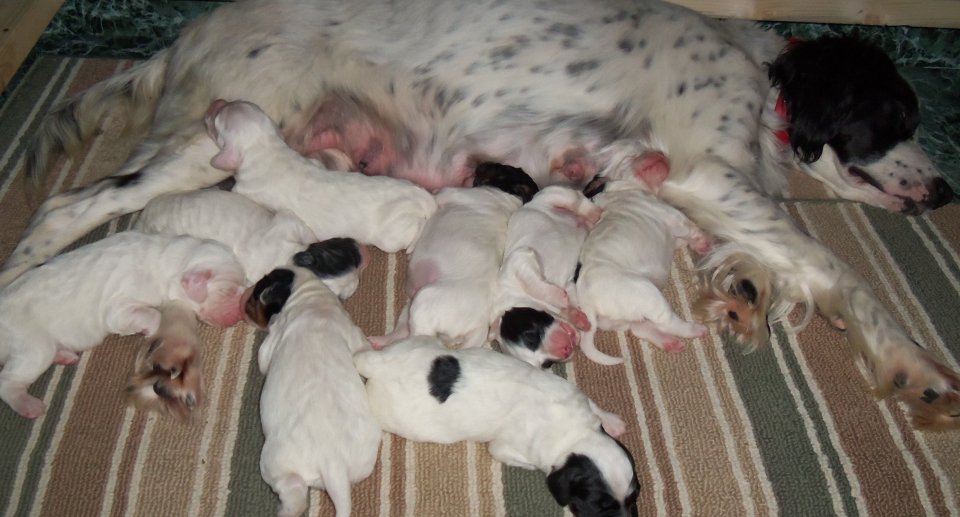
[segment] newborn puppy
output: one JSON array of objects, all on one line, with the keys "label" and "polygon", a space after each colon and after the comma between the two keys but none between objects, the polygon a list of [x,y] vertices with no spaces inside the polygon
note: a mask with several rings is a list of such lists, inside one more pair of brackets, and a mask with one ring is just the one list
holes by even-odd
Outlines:
[{"label": "newborn puppy", "polygon": [[355,354],[354,360],[360,374],[367,379],[366,388],[372,411],[384,429],[409,440],[447,444],[462,441],[489,442],[489,452],[496,459],[508,465],[547,472],[547,487],[560,505],[569,506],[575,515],[637,515],[636,503],[639,487],[632,456],[615,438],[624,433],[625,425],[618,416],[602,410],[574,385],[555,375],[485,348],[447,350],[435,337],[415,336],[380,351],[366,351]]},{"label": "newborn puppy", "polygon": [[439,209],[428,221],[410,257],[406,289],[410,300],[401,312],[394,330],[389,335],[369,338],[373,347],[378,349],[411,334],[437,336],[449,347],[476,347],[488,342],[492,317],[491,313],[504,246],[508,219],[511,213],[521,206],[522,200],[532,198],[537,188],[532,179],[520,169],[497,164],[480,164],[472,188],[449,187],[441,190],[436,196]]},{"label": "newborn puppy", "polygon": [[408,248],[415,242],[428,218],[436,211],[436,203],[428,191],[407,181],[383,176],[371,176],[327,170],[316,161],[305,158],[287,146],[274,123],[255,105],[243,101],[229,102],[218,100],[211,104],[206,119],[208,131],[221,150],[211,161],[212,166],[223,170],[236,171],[234,190],[273,210],[288,210],[301,219],[320,240],[332,237],[352,237],[363,243],[373,245],[386,252],[394,252]]},{"label": "newborn puppy", "polygon": [[269,331],[258,352],[259,368],[266,377],[260,400],[261,421],[266,440],[261,453],[260,466],[262,477],[278,495],[281,503],[280,516],[300,516],[307,507],[309,486],[327,490],[339,517],[351,514],[351,484],[370,476],[377,458],[381,430],[371,413],[361,380],[352,362],[352,354],[367,347],[365,336],[352,322],[335,294],[305,268],[293,267],[274,269],[244,295],[244,310],[248,321]]},{"label": "newborn puppy", "polygon": [[27,388],[52,364],[73,364],[79,359],[77,354],[98,345],[109,334],[143,334],[152,337],[157,331],[162,317],[157,307],[169,301],[181,301],[203,321],[218,326],[231,326],[241,319],[239,300],[244,287],[244,270],[231,251],[221,243],[188,236],[149,235],[136,232],[121,232],[59,256],[25,273],[0,292],[0,360],[4,365],[0,375],[0,398],[23,417],[36,418],[45,412],[44,404],[27,393]]},{"label": "newborn puppy", "polygon": [[548,186],[535,195],[532,200],[511,215],[507,229],[505,253],[500,272],[498,295],[494,306],[495,328],[504,351],[533,365],[546,367],[556,361],[569,360],[579,339],[577,329],[584,330],[590,326],[584,314],[570,303],[569,293],[574,286],[574,275],[581,246],[589,229],[600,219],[601,210],[589,201],[582,193],[563,186]]},{"label": "newborn puppy", "polygon": [[[139,216],[135,228],[146,233],[183,234],[220,241],[231,247],[244,267],[249,281],[254,283],[276,267],[287,264],[292,256],[317,240],[316,236],[299,218],[284,210],[274,212],[237,193],[213,189],[199,191],[165,194],[150,201]],[[328,286],[343,300],[353,294],[358,284],[358,274],[365,264],[366,250],[353,239],[323,240],[329,259],[339,255],[343,258],[317,263],[314,270]]]},{"label": "newborn puppy", "polygon": [[659,188],[662,179],[653,181],[649,178],[665,178],[669,167],[666,157],[658,151],[649,151],[631,161],[632,166],[609,170],[603,190],[592,199],[603,211],[603,216],[586,238],[580,256],[580,271],[576,286],[576,300],[590,321],[590,329],[583,332],[580,345],[586,357],[602,364],[618,364],[623,360],[602,353],[595,347],[594,336],[597,330],[629,330],[638,337],[646,339],[668,352],[682,350],[683,346],[678,338],[702,337],[707,331],[704,326],[679,319],[660,290],[669,276],[676,239],[686,240],[696,252],[704,253],[710,248],[710,239],[679,211],[650,193]]}]

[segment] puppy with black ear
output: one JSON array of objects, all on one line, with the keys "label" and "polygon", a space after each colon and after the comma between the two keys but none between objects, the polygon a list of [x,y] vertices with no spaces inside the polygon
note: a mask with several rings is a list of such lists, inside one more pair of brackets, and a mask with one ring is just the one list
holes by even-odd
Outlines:
[{"label": "puppy with black ear", "polygon": [[362,382],[352,362],[352,354],[368,347],[364,334],[352,322],[335,294],[309,270],[295,266],[275,269],[244,294],[243,307],[248,321],[269,331],[258,351],[259,366],[266,379],[261,395],[260,408],[261,421],[266,440],[261,453],[260,466],[262,477],[278,495],[281,501],[280,516],[299,516],[306,510],[309,486],[326,489],[340,517],[351,514],[351,484],[367,478],[374,468],[382,432],[370,410]]},{"label": "puppy with black ear", "polygon": [[602,410],[575,386],[559,376],[485,348],[447,350],[436,337],[412,336],[381,351],[363,351],[353,356],[357,369],[367,381],[365,386],[373,413],[385,430],[410,440],[445,444],[461,441],[488,442],[490,455],[508,465],[546,472],[548,488],[558,503],[580,516],[637,515],[636,503],[639,487],[632,455],[616,440],[625,430],[625,424],[617,415]]}]

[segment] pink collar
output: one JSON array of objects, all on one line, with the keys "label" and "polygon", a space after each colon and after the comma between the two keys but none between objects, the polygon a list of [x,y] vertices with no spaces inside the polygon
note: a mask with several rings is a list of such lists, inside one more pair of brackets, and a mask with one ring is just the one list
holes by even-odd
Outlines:
[{"label": "pink collar", "polygon": [[[780,142],[785,145],[789,145],[790,141],[789,126],[789,115],[782,91],[779,94],[775,104],[775,111],[782,119],[788,123],[788,126],[774,132],[775,135]],[[802,39],[795,37],[789,37],[786,48],[790,48],[803,41]]]}]

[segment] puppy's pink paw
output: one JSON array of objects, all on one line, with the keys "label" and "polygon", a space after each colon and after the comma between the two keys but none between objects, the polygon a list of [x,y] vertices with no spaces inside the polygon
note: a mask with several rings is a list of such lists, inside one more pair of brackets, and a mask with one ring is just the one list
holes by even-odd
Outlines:
[{"label": "puppy's pink paw", "polygon": [[389,336],[368,336],[367,339],[370,344],[372,349],[377,351],[381,350],[390,344],[390,340]]},{"label": "puppy's pink paw", "polygon": [[28,393],[24,392],[15,397],[11,404],[12,409],[24,418],[31,419],[35,419],[43,415],[46,409],[45,404],[40,400],[31,396]]},{"label": "puppy's pink paw", "polygon": [[76,353],[69,350],[63,349],[58,349],[54,358],[54,364],[61,365],[71,365],[77,363],[79,360],[79,355]]},{"label": "puppy's pink paw", "polygon": [[660,348],[666,352],[682,352],[685,348],[683,343],[679,339],[673,338],[667,340],[660,344],[659,343]]},{"label": "puppy's pink paw", "polygon": [[578,330],[585,331],[590,330],[592,326],[586,314],[578,308],[572,307],[569,311],[568,318],[569,316],[570,321]]},{"label": "puppy's pink paw", "polygon": [[623,419],[614,413],[605,413],[600,416],[602,427],[607,434],[614,438],[619,438],[626,432],[627,426]]}]

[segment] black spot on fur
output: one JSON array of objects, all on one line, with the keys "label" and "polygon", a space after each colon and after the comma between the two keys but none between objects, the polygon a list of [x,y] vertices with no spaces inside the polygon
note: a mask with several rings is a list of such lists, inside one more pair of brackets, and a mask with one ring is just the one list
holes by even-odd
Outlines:
[{"label": "black spot on fur", "polygon": [[247,57],[249,59],[253,59],[257,57],[263,51],[270,47],[270,45],[265,45],[263,46],[257,47],[253,49],[248,52]]},{"label": "black spot on fur", "polygon": [[607,177],[595,176],[592,180],[585,185],[583,189],[583,192],[585,196],[591,199],[598,194],[603,192],[607,181]]},{"label": "black spot on fur", "polygon": [[578,76],[584,73],[598,68],[600,64],[599,61],[594,59],[595,60],[585,60],[572,62],[566,65],[565,69],[567,74],[574,77]]},{"label": "black spot on fur", "polygon": [[519,168],[497,163],[486,162],[477,165],[474,175],[473,187],[482,187],[486,186],[495,188],[518,197],[525,203],[529,202],[539,190],[538,186],[526,172]]},{"label": "black spot on fur", "polygon": [[295,265],[309,269],[318,277],[323,279],[341,276],[357,269],[362,261],[360,246],[354,239],[338,237],[310,244],[305,251],[294,254],[293,261]]},{"label": "black spot on fur", "polygon": [[682,82],[678,84],[676,92],[677,96],[681,96],[685,93],[687,86],[686,82]]},{"label": "black spot on fur", "polygon": [[453,393],[455,384],[459,380],[461,373],[461,367],[457,358],[449,355],[436,358],[432,364],[427,378],[429,386],[429,393],[441,403],[444,403]]},{"label": "black spot on fur", "polygon": [[645,58],[643,64],[643,68],[648,69],[651,67],[653,60],[653,54],[648,54]]},{"label": "black spot on fur", "polygon": [[112,177],[113,182],[115,187],[122,188],[135,185],[139,182],[142,177],[142,171],[137,171],[132,173]]},{"label": "black spot on fur", "polygon": [[627,54],[631,53],[634,48],[634,44],[629,38],[624,38],[618,41],[618,47],[623,53]]},{"label": "black spot on fur", "polygon": [[541,347],[547,330],[555,321],[554,317],[547,312],[527,307],[515,307],[505,312],[501,320],[500,335],[504,344],[510,346],[521,346],[534,352]]},{"label": "black spot on fur", "polygon": [[578,26],[564,23],[555,23],[547,28],[547,33],[562,36],[569,38],[578,39],[581,35],[581,30]]},{"label": "black spot on fur", "polygon": [[579,277],[582,266],[582,263],[578,261],[572,278],[573,282],[576,283]]}]

